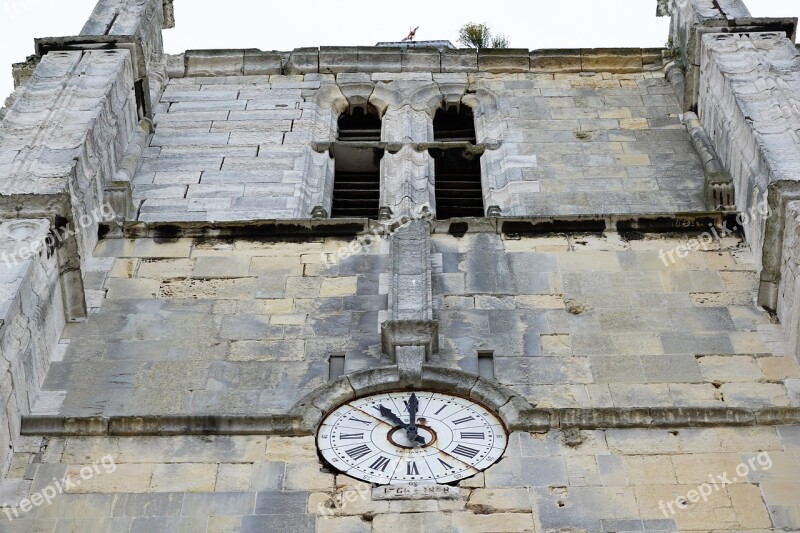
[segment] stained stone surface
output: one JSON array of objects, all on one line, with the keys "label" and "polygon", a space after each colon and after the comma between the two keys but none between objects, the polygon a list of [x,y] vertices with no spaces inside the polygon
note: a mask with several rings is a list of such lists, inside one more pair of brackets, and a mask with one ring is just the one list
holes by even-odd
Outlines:
[{"label": "stained stone surface", "polygon": [[[703,167],[680,120],[678,103],[662,71],[623,74],[477,74],[470,77],[438,74],[428,80],[380,82],[386,75],[359,74],[368,99],[373,88],[380,86],[390,100],[383,139],[425,141],[433,114],[455,79],[477,102],[478,142],[501,142],[500,147],[484,154],[484,173],[492,185],[486,192],[488,205],[499,205],[504,214],[522,216],[593,214],[662,213],[703,210]],[[141,202],[140,221],[235,220],[308,217],[309,213],[300,210],[305,192],[312,184],[306,170],[314,159],[308,143],[335,140],[335,131],[320,138],[320,128],[329,129],[327,93],[338,84],[345,91],[355,74],[275,76],[181,77],[170,80],[155,111],[156,132],[134,181],[134,199]],[[396,130],[405,127],[404,121],[393,122],[392,111],[428,103],[409,100],[413,87],[420,91],[427,85],[445,94],[430,100],[431,109],[418,115],[429,121],[427,129],[410,137]],[[385,165],[383,179],[388,188],[396,177],[393,165]],[[398,200],[408,193],[402,187],[397,193]]]},{"label": "stained stone surface", "polygon": [[[672,251],[689,242],[689,237],[624,240],[617,234],[507,239],[492,233],[470,233],[460,238],[435,233],[432,238],[433,318],[439,322],[439,352],[429,356],[431,364],[478,373],[476,352],[493,352],[497,380],[539,407],[757,407],[798,405],[788,382],[800,377],[800,369],[769,316],[754,304],[757,278],[750,254],[742,254],[739,239],[727,238],[707,251],[698,250],[681,259]],[[62,341],[69,342],[63,361],[51,363],[42,391],[65,399],[57,412],[65,416],[167,414],[283,414],[303,396],[327,381],[327,357],[344,353],[347,372],[392,364],[388,354],[381,353],[380,325],[389,315],[389,243],[378,239],[361,253],[329,266],[322,261],[350,242],[332,238],[308,243],[209,242],[186,239],[156,245],[147,240],[104,240],[95,254],[117,256],[102,286],[106,297],[85,323],[68,325]]]},{"label": "stained stone surface", "polygon": [[[42,456],[30,465],[34,487],[46,487],[55,476],[68,477],[74,484],[49,505],[40,505],[27,512],[13,506],[0,511],[0,527],[4,531],[25,531],[31,528],[48,531],[83,530],[143,531],[147,528],[174,531],[370,531],[374,532],[405,531],[551,531],[566,528],[589,532],[654,531],[771,531],[794,528],[800,507],[797,500],[800,459],[797,437],[800,425],[773,428],[637,429],[581,431],[579,445],[566,445],[564,433],[511,433],[504,459],[478,476],[459,482],[457,497],[435,498],[391,501],[374,497],[372,486],[319,469],[312,437],[283,438],[258,436],[70,438],[51,439]],[[80,478],[80,469],[103,460],[114,469],[99,468],[89,479]],[[706,501],[691,493],[705,484]],[[681,508],[675,501],[682,498],[697,500]],[[162,484],[162,472],[170,472],[168,489]],[[198,479],[208,477],[208,488],[198,488]]]},{"label": "stained stone surface", "polygon": [[[92,221],[64,246],[44,247],[18,264],[0,269],[0,531],[366,532],[739,532],[800,531],[800,451],[797,281],[798,277],[798,55],[790,19],[752,19],[741,0],[658,0],[659,12],[673,15],[671,49],[479,50],[323,46],[284,53],[255,50],[197,50],[177,56],[162,55],[161,29],[175,23],[171,0],[100,0],[78,40],[66,50],[47,50],[14,72],[21,86],[0,111],[0,203],[0,253],[90,213],[106,200],[128,213],[109,224]],[[311,431],[316,416],[355,390],[396,388],[420,382],[469,395],[496,409],[511,431],[502,460],[444,494],[409,500],[372,498],[382,490],[343,475],[320,460]],[[383,118],[382,203],[397,215],[415,215],[436,196],[429,154],[435,110],[442,105],[473,108],[487,218],[449,226],[418,221],[389,240],[323,237],[315,228],[290,238],[253,237],[249,220],[306,219],[330,208],[338,116],[349,108],[372,106]],[[691,107],[734,183],[737,209],[747,212],[768,193],[772,214],[747,220],[743,235],[703,241],[688,226],[706,210],[704,168],[680,117]],[[584,234],[568,226],[580,214],[596,219],[642,214],[652,229]],[[250,428],[232,415],[283,415],[302,399],[303,421],[267,423],[269,434],[215,434]],[[505,216],[531,217],[539,230],[556,217],[563,232],[536,234],[505,231]],[[329,377],[329,357],[344,355],[346,378]],[[490,360],[494,378],[478,377],[478,353]],[[58,428],[106,429],[104,436],[75,436]],[[83,418],[115,415],[131,415],[122,422]],[[400,342],[394,363],[388,343]]]},{"label": "stained stone surface", "polygon": [[380,318],[388,308],[388,289],[380,283],[388,266],[388,254],[382,253],[379,240],[354,257],[338,259],[338,249],[350,242],[335,239],[293,244],[238,241],[231,243],[195,242],[189,239],[153,246],[152,241],[103,241],[96,254],[118,256],[103,285],[106,298],[85,323],[69,325],[64,334],[69,343],[63,361],[51,364],[44,391],[66,391],[61,415],[281,413],[328,380],[327,358],[334,353],[346,355],[346,373],[391,363],[380,351]]}]

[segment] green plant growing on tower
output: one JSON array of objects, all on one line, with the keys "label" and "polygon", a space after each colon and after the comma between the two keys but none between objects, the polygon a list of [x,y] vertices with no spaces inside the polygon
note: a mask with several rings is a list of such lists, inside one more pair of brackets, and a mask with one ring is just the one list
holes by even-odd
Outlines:
[{"label": "green plant growing on tower", "polygon": [[468,23],[459,28],[459,43],[470,48],[509,48],[509,40],[507,36],[502,34],[495,35],[486,23]]}]

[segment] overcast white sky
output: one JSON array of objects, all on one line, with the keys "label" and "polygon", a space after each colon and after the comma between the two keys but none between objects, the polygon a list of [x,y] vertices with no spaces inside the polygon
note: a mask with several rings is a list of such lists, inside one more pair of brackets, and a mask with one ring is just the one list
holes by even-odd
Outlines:
[{"label": "overcast white sky", "polygon": [[[528,0],[524,3],[518,0],[439,2],[428,0],[406,0],[389,5],[363,0],[344,2],[305,0],[301,3],[257,0],[175,0],[177,28],[164,31],[166,50],[171,53],[200,48],[259,48],[263,50],[290,50],[297,47],[327,45],[372,45],[379,41],[398,40],[405,36],[410,26],[420,26],[416,39],[448,39],[456,43],[457,28],[465,22],[486,22],[499,32],[507,34],[513,47],[530,48],[627,47],[662,47],[667,39],[668,19],[655,17],[656,0]],[[0,0],[0,102],[12,91],[10,65],[33,53],[33,37],[77,35],[97,0]],[[754,16],[800,16],[800,3],[796,0],[745,0]]]}]

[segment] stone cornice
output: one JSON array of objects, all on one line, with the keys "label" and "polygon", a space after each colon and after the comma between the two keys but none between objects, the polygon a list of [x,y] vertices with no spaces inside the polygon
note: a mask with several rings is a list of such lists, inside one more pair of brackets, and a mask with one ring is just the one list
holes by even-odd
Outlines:
[{"label": "stone cornice", "polygon": [[429,72],[434,73],[474,72],[499,73],[569,73],[592,72],[630,73],[663,68],[663,49],[656,48],[546,49],[542,50],[512,49],[455,49],[372,47],[321,47],[317,48],[300,48],[287,52],[249,49],[209,50],[192,50],[168,58],[168,75],[173,78],[190,77],[285,74],[393,73]]},{"label": "stone cornice", "polygon": [[[313,435],[317,422],[292,415],[211,415],[205,416],[165,415],[159,416],[74,417],[44,416],[23,416],[21,433],[26,436],[73,437],[105,436],[117,437],[208,435],[257,435],[296,436]],[[800,407],[777,407],[754,409],[738,408],[678,407],[658,408],[596,408],[532,409],[520,412],[518,421],[507,428],[512,431],[541,432],[552,430],[569,430],[680,428],[739,427],[790,425],[800,424]]]},{"label": "stone cornice", "polygon": [[[735,214],[716,212],[692,212],[688,213],[662,213],[631,215],[574,215],[550,217],[501,217],[457,218],[433,221],[432,232],[437,233],[500,233],[512,235],[546,235],[556,233],[570,233],[616,231],[621,232],[691,234],[708,230],[709,224],[720,226],[727,220],[729,228],[734,225]],[[126,222],[124,231],[126,238],[255,238],[267,241],[286,237],[311,239],[329,236],[353,237],[366,232],[380,232],[388,226],[378,221],[363,219],[304,219],[258,220],[239,222],[198,222],[194,221],[154,222]],[[453,227],[464,228],[456,231]]]}]

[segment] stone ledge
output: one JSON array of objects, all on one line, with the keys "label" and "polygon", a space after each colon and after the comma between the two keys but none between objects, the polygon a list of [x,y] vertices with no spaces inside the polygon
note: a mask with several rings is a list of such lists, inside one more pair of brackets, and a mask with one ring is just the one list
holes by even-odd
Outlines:
[{"label": "stone ledge", "polygon": [[364,219],[312,219],[257,220],[247,220],[228,222],[127,222],[124,228],[125,238],[248,238],[268,240],[288,237],[299,238],[316,238],[330,236],[354,237],[358,234],[383,227],[375,221]]},{"label": "stone ledge", "polygon": [[515,49],[452,49],[381,47],[322,47],[316,48],[299,48],[292,51],[263,51],[255,49],[207,50],[192,50],[171,58],[170,77],[207,77],[227,75],[270,74],[300,75],[304,74],[377,73],[428,72],[439,73],[477,72],[496,73],[563,73],[596,72],[627,73],[661,69],[663,50],[658,48],[545,49],[541,50]]},{"label": "stone ledge", "polygon": [[200,416],[190,416],[141,416],[83,417],[33,416],[23,417],[21,434],[28,436],[166,436],[193,435],[269,435],[302,436],[311,434],[313,426],[306,423],[302,417],[282,415],[246,416],[222,416],[218,415]]},{"label": "stone ledge", "polygon": [[[595,430],[599,429],[741,427],[792,425],[800,424],[800,407],[777,407],[760,409],[687,407],[689,408],[608,408],[586,409],[531,409],[519,413],[519,420],[506,424],[509,431],[541,432],[557,429],[572,429]],[[71,437],[83,436],[164,436],[187,435],[251,435],[306,436],[313,434],[316,424],[310,424],[303,417],[290,415],[234,416],[211,415],[202,417],[189,416],[113,417],[77,417],[29,416],[23,417],[21,434],[27,436]]]},{"label": "stone ledge", "polygon": [[[547,217],[492,217],[456,218],[432,221],[432,233],[459,235],[470,233],[500,233],[508,235],[545,235],[559,233],[601,233],[606,231],[617,232],[690,234],[706,230],[709,224],[721,225],[727,219],[729,228],[734,226],[735,213],[708,211],[683,213],[659,213],[635,215],[586,215]],[[388,226],[375,220],[363,219],[293,219],[215,222],[194,221],[156,222],[126,222],[124,232],[126,238],[163,238],[167,239],[188,238],[251,238],[267,240],[276,240],[287,237],[312,239],[330,236],[354,237],[369,232],[382,233]]]}]

